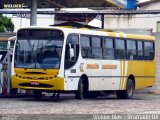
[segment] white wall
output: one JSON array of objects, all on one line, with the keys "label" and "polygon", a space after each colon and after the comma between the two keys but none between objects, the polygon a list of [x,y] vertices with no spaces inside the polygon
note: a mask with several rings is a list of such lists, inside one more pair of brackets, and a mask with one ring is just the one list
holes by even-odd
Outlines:
[{"label": "white wall", "polygon": [[110,29],[153,29],[154,32],[156,32],[157,21],[160,21],[160,15],[131,15],[129,16],[125,15],[117,16],[111,15],[109,16],[105,16],[105,20],[104,27]]},{"label": "white wall", "polygon": [[151,10],[159,10],[160,8],[159,4],[160,6],[160,1],[156,1],[149,4],[146,4],[141,6],[140,9]]},{"label": "white wall", "polygon": [[[108,29],[132,29],[136,28],[137,30],[137,28],[142,29],[153,29],[153,32],[156,32],[157,26],[157,21],[160,21],[160,14],[156,15],[118,15],[120,16],[111,15],[105,16],[105,20],[104,27]],[[156,2],[149,4],[143,6],[138,9],[151,10],[155,10],[160,9],[160,1]]]},{"label": "white wall", "polygon": [[[14,32],[18,31],[16,30],[19,29],[21,27],[26,27],[30,26],[30,19],[28,18],[22,18],[10,15],[4,15],[11,18],[15,27]],[[54,15],[38,15],[37,18],[38,16],[37,21],[37,25],[40,26],[48,26],[54,24]]]}]

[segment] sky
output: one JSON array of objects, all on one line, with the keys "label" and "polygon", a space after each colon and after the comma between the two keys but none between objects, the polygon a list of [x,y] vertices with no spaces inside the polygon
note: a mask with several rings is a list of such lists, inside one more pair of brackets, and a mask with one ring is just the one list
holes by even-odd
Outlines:
[{"label": "sky", "polygon": [[[6,16],[11,18],[15,26],[15,28],[14,32],[15,32],[19,29],[17,28],[24,27],[30,26],[30,19],[28,18],[21,18],[16,16],[10,15],[6,15]],[[37,25],[43,26],[47,26],[51,25],[55,23],[54,19],[54,15],[38,15],[37,21]],[[96,27],[101,27],[101,21],[97,19],[95,19],[88,24]],[[138,0],[141,2],[147,1],[149,0]]]}]

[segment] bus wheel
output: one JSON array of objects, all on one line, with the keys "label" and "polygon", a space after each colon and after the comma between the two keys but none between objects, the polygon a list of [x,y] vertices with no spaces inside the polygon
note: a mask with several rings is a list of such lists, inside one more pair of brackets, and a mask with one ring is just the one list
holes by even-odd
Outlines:
[{"label": "bus wheel", "polygon": [[129,99],[133,98],[134,92],[134,84],[132,80],[133,79],[128,79],[127,85],[126,86],[126,90],[124,90],[116,91],[117,98],[122,99]]},{"label": "bus wheel", "polygon": [[75,98],[78,99],[82,99],[83,98],[84,86],[82,81],[82,77],[79,81],[78,85],[78,89],[79,90],[75,91]]},{"label": "bus wheel", "polygon": [[42,97],[42,91],[34,90],[33,93],[34,98],[37,99],[41,99]]},{"label": "bus wheel", "polygon": [[13,88],[10,90],[10,94],[12,95],[16,95],[18,90],[19,89]]}]

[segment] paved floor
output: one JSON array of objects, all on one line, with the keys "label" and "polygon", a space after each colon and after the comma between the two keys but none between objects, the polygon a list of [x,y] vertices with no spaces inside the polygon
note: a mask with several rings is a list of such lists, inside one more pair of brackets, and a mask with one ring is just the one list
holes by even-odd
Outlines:
[{"label": "paved floor", "polygon": [[143,93],[136,93],[133,99],[129,100],[121,100],[117,99],[115,95],[112,95],[108,97],[100,97],[96,99],[88,99],[78,100],[74,98],[74,95],[70,94],[61,94],[60,98],[58,99],[54,99],[49,97],[45,97],[41,100],[36,100],[32,98],[0,98],[0,114],[138,114],[144,114],[149,113],[160,114],[160,95]]}]

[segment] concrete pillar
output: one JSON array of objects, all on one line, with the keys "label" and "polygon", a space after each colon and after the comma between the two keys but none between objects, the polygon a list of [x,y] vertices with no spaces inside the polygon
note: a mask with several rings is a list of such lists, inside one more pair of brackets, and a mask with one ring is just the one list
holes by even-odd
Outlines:
[{"label": "concrete pillar", "polygon": [[7,66],[8,64],[7,68],[7,72],[8,78],[7,79],[8,83],[7,88],[7,94],[10,94],[11,88],[11,68],[12,70],[11,64],[11,60],[10,62],[11,58],[11,55],[8,51],[7,53]]},{"label": "concrete pillar", "polygon": [[159,50],[160,42],[160,32],[157,32],[153,34],[156,38],[156,45],[155,43],[156,50],[155,48],[156,52],[156,82],[154,86],[150,88],[144,89],[144,90],[149,92],[150,93],[156,94],[160,94],[160,48]]},{"label": "concrete pillar", "polygon": [[32,0],[31,7],[31,13],[30,22],[30,26],[36,26],[37,24],[37,8],[38,0]]},{"label": "concrete pillar", "polygon": [[156,60],[157,64],[156,69],[156,86],[154,88],[156,91],[157,92],[160,94],[160,48],[159,50],[160,44],[160,32],[156,32],[158,33],[155,33],[156,41]]},{"label": "concrete pillar", "polygon": [[101,28],[104,29],[104,14],[101,14]]}]

